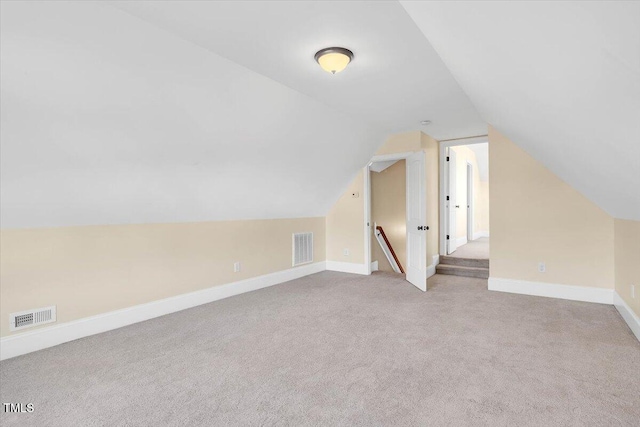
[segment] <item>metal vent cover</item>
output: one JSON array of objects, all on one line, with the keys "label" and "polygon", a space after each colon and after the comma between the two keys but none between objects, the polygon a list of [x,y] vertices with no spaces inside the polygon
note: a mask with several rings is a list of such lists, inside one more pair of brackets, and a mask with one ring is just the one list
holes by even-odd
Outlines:
[{"label": "metal vent cover", "polygon": [[313,262],[313,232],[306,232],[304,233],[294,233],[292,236],[293,245],[292,250],[292,265],[295,266]]},{"label": "metal vent cover", "polygon": [[10,330],[13,331],[18,330],[42,324],[51,323],[56,321],[56,305],[48,307],[24,311],[10,314]]}]

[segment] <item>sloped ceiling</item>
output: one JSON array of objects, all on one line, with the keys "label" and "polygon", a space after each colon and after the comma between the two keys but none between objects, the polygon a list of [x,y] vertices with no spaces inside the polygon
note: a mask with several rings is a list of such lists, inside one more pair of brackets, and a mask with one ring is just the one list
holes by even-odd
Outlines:
[{"label": "sloped ceiling", "polygon": [[469,149],[474,152],[476,158],[480,180],[484,182],[488,181],[489,175],[489,148],[488,143],[480,143],[476,144],[467,145]]},{"label": "sloped ceiling", "polygon": [[[429,132],[442,138],[484,133],[486,126],[433,49],[399,3],[274,2],[155,2],[118,4],[89,2],[1,2],[1,220],[3,228],[323,216],[391,131],[420,129],[419,120],[432,119]],[[357,58],[346,71],[333,77],[321,70],[312,59],[316,49],[335,44],[353,48]]]},{"label": "sloped ceiling", "polygon": [[385,170],[393,165],[399,161],[397,160],[391,160],[389,161],[382,161],[374,162],[370,164],[370,171],[374,172],[379,173]]},{"label": "sloped ceiling", "polygon": [[421,2],[401,1],[403,5],[431,43],[485,120],[507,136],[565,181],[614,217],[640,220],[640,2]]},{"label": "sloped ceiling", "polygon": [[[479,116],[438,55],[400,4],[395,1],[117,1],[108,3],[144,20],[309,96],[327,105],[365,121],[377,124],[388,132],[399,132],[422,129],[438,140],[486,133],[486,124]],[[346,71],[334,76],[322,71],[312,58],[316,51],[329,46],[347,47],[354,52],[355,58]],[[425,119],[432,120],[432,125],[421,129],[420,122]]]}]

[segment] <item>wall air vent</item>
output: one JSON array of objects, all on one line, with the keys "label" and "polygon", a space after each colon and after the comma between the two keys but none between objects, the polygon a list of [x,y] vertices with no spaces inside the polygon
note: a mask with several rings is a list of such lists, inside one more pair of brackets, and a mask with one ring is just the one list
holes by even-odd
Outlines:
[{"label": "wall air vent", "polygon": [[292,249],[292,265],[295,266],[303,264],[311,263],[313,260],[313,233],[309,232],[307,233],[294,233],[292,237],[293,244]]},{"label": "wall air vent", "polygon": [[19,330],[38,325],[55,322],[56,320],[56,306],[52,306],[43,308],[25,311],[10,314],[10,330],[12,331]]}]

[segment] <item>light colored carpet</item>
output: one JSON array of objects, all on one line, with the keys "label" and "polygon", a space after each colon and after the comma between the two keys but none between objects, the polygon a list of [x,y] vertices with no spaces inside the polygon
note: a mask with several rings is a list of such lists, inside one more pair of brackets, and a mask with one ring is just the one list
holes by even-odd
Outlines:
[{"label": "light colored carpet", "polygon": [[483,237],[469,242],[459,247],[451,254],[448,256],[462,258],[485,259],[489,259],[489,237]]},{"label": "light colored carpet", "polygon": [[342,425],[346,426],[413,425],[533,425],[540,426],[593,425],[637,425],[640,418],[640,345],[613,306],[559,300],[486,291],[486,280],[437,275],[429,280],[430,292],[422,293],[393,274],[377,273],[370,277],[330,272],[324,272],[281,285],[234,297],[2,362],[0,372],[2,402],[34,402],[34,414],[0,414],[2,425],[90,426],[241,425]]}]

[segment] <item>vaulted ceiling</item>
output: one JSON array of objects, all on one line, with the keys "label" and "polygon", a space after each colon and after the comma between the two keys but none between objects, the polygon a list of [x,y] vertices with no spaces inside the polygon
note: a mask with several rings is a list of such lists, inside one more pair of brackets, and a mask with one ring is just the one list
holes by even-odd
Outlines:
[{"label": "vaulted ceiling", "polygon": [[[376,124],[386,131],[395,132],[418,129],[422,120],[432,120],[432,125],[423,129],[436,138],[451,138],[486,133],[486,125],[434,50],[400,4],[394,1],[180,1],[118,1],[109,3],[143,20],[295,90],[362,121]],[[333,76],[320,70],[312,56],[319,50],[331,46],[347,47],[355,53],[355,58],[346,72]]]},{"label": "vaulted ceiling", "polygon": [[[489,122],[613,216],[640,219],[640,131],[640,43],[637,5],[484,3],[435,2],[263,2],[143,1],[129,2],[1,2],[0,25],[1,220],[2,228],[317,216],[323,217],[350,181],[390,133],[421,129],[440,140],[485,133]],[[343,73],[333,76],[321,70],[312,58],[317,49],[334,45],[352,48],[356,59]],[[419,126],[424,119],[433,121],[429,128]]]},{"label": "vaulted ceiling", "polygon": [[[393,2],[153,2],[1,2],[2,227],[22,227],[324,216],[360,168],[365,165],[390,132],[419,129],[423,118],[434,121],[428,132],[438,137],[453,137],[486,132],[486,126],[433,49],[399,3]],[[319,68],[312,57],[318,49],[336,44],[353,49],[356,58],[346,71],[333,77]]]},{"label": "vaulted ceiling", "polygon": [[561,178],[614,217],[640,220],[640,2],[422,2],[402,1],[403,5],[436,50],[484,119],[503,133]]}]

